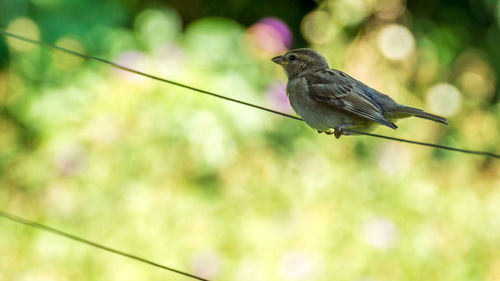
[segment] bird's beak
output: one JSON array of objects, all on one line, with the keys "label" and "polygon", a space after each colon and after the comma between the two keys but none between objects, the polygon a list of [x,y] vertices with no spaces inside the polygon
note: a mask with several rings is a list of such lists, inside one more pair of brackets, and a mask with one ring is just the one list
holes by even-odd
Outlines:
[{"label": "bird's beak", "polygon": [[277,56],[271,59],[271,60],[277,64],[281,65],[285,64],[286,61],[282,55],[281,56]]}]

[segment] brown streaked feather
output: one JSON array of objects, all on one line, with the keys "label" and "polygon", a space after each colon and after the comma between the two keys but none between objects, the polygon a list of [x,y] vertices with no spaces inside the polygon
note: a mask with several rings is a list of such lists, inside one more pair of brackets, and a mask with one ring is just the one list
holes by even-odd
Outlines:
[{"label": "brown streaked feather", "polygon": [[379,105],[363,92],[357,81],[344,73],[336,70],[328,69],[317,71],[305,75],[309,84],[309,93],[311,97],[320,102],[325,103],[333,107],[337,110],[342,110],[366,119],[376,122],[394,129],[398,127],[389,121],[384,117],[383,112]]}]

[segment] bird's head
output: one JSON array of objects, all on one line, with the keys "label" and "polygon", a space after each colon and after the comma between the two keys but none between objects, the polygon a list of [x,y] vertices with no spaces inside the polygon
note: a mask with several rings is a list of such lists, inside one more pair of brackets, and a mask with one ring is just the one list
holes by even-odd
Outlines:
[{"label": "bird's head", "polygon": [[282,55],[272,58],[272,61],[282,66],[287,74],[288,78],[293,78],[315,70],[325,69],[329,68],[328,64],[325,58],[317,52],[311,49],[304,48],[302,49],[297,49],[289,51]]}]

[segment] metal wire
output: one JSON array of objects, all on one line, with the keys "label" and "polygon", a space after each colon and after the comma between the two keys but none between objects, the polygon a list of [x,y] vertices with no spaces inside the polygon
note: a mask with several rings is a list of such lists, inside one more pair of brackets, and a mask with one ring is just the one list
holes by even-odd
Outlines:
[{"label": "metal wire", "polygon": [[131,259],[144,263],[169,271],[198,280],[205,281],[210,281],[210,280],[188,273],[157,263],[147,259],[143,258],[97,243],[68,233],[33,221],[25,219],[21,217],[2,211],[0,211],[0,217],[4,218],[11,221],[21,224],[60,236],[97,248]]},{"label": "metal wire", "polygon": [[[200,93],[251,107],[296,120],[303,121],[303,119],[299,117],[285,113],[247,102],[232,98],[194,87],[146,73],[129,68],[104,59],[84,54],[48,43],[37,40],[30,39],[19,35],[8,32],[4,29],[0,29],[0,33],[13,38],[27,42],[43,46],[54,49],[80,57],[85,59],[92,60],[104,63],[123,70],[166,83],[191,90]],[[391,140],[440,149],[470,154],[479,155],[500,159],[500,155],[494,153],[483,151],[469,150],[431,143],[421,142],[399,138],[363,132],[354,130],[347,129],[345,130],[357,134],[378,138]]]},{"label": "metal wire", "polygon": [[431,147],[453,151],[464,153],[480,155],[482,155],[495,158],[500,158],[500,155],[488,152],[478,151],[469,150],[451,147],[437,144],[421,142],[409,140],[393,137],[382,135],[352,130],[348,129],[350,130],[345,130],[354,133],[352,134],[357,134],[380,138],[397,141],[402,142],[419,145]]}]

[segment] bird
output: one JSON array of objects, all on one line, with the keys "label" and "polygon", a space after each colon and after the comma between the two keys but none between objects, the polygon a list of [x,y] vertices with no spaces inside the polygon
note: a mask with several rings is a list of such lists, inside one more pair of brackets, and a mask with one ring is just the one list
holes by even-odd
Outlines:
[{"label": "bird", "polygon": [[433,121],[448,126],[447,120],[443,117],[426,112],[420,109],[400,104],[388,96],[372,88],[341,71],[330,68],[325,58],[313,49],[302,48],[291,50],[270,60],[282,66],[288,78],[286,89],[287,96],[294,111],[311,127],[320,133],[333,134],[337,139],[344,135],[352,135],[351,129],[362,131],[369,131],[379,124],[394,129],[398,128],[394,122],[398,119],[413,116]]}]

